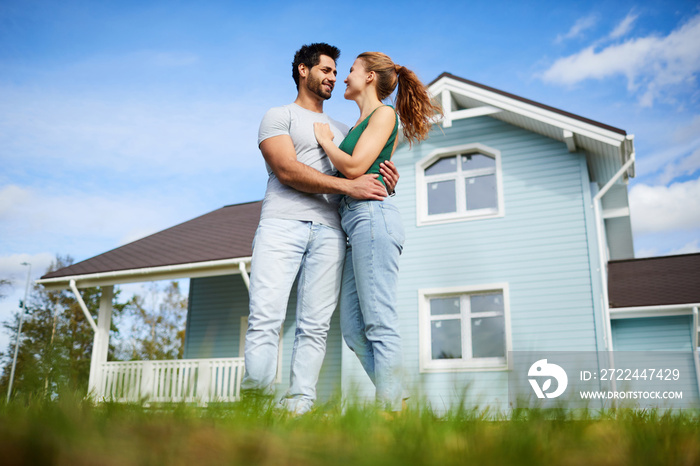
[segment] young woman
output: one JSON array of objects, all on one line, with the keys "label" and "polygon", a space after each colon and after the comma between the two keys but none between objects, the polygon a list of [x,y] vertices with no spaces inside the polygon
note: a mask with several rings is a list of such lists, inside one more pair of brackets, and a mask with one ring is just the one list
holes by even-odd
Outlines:
[{"label": "young woman", "polygon": [[[402,407],[402,350],[396,306],[399,256],[403,249],[404,233],[398,210],[388,198],[382,201],[356,200],[346,196],[340,203],[341,224],[348,238],[340,303],[342,333],[347,344],[356,354],[375,386],[377,401],[390,411],[400,411]],[[397,65],[385,54],[377,52],[365,52],[357,57],[345,82],[347,86],[344,97],[357,103],[361,116],[338,148],[333,142],[333,135],[327,124],[315,123],[314,129],[317,140],[340,173],[351,180],[368,172],[379,174],[379,164],[390,159],[397,144],[398,122],[400,118],[405,136],[409,143],[425,139],[430,129],[430,120],[440,109],[432,103],[425,87],[412,71]],[[396,109],[381,102],[392,94],[397,85]]]}]

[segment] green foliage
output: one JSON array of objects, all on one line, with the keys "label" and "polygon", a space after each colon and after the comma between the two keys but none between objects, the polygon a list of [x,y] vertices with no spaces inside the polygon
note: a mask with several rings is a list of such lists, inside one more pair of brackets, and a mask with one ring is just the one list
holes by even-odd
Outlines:
[{"label": "green foliage", "polygon": [[[66,390],[87,390],[94,333],[73,294],[68,290],[48,291],[40,286],[34,286],[31,291],[26,308],[26,314],[23,322],[12,396],[21,398],[46,397],[56,397],[59,392]],[[6,394],[10,375],[20,315],[19,310],[9,322],[3,324],[11,338],[7,350],[3,355],[3,374],[0,380],[0,393]],[[81,290],[81,294],[92,317],[96,320],[102,291],[100,288],[89,288]],[[46,273],[68,266],[74,261],[69,257],[57,256]],[[126,304],[118,302],[118,291],[114,299],[114,315],[119,315]],[[111,332],[116,333],[117,329],[113,327]],[[109,352],[115,352],[113,346]]]},{"label": "green foliage", "polygon": [[398,466],[413,465],[501,464],[516,465],[617,465],[700,464],[700,418],[698,412],[669,412],[624,410],[574,414],[561,410],[522,410],[516,418],[458,407],[439,416],[427,406],[413,407],[394,419],[372,406],[331,402],[299,418],[278,411],[273,399],[257,399],[224,405],[211,405],[205,409],[179,404],[151,407],[110,403],[94,405],[75,396],[62,396],[57,403],[39,399],[28,403],[16,402],[0,406],[0,447],[5,465],[37,464],[206,465],[217,464],[266,465],[325,465],[330,464]]},{"label": "green foliage", "polygon": [[135,294],[128,304],[127,311],[132,322],[129,342],[126,347],[122,349],[122,354],[125,359],[136,360],[161,360],[182,359],[184,352],[185,322],[187,310],[187,296],[183,296],[178,282],[174,281],[162,287],[159,283],[154,282],[145,287],[143,294]]},{"label": "green foliage", "polygon": [[11,280],[7,279],[0,279],[0,300],[6,297],[6,289],[12,286],[12,284]]}]

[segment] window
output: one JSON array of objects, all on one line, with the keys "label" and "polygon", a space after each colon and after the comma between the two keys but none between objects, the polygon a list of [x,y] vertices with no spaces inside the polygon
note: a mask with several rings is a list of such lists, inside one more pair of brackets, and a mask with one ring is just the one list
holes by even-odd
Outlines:
[{"label": "window", "polygon": [[429,224],[476,218],[503,216],[500,174],[500,152],[478,144],[472,144],[435,151],[417,164],[418,225]]},{"label": "window", "polygon": [[482,369],[507,369],[507,355],[510,347],[509,316],[507,301],[507,285],[499,285],[476,288],[456,288],[421,291],[420,322],[420,334],[421,371],[438,371]]}]

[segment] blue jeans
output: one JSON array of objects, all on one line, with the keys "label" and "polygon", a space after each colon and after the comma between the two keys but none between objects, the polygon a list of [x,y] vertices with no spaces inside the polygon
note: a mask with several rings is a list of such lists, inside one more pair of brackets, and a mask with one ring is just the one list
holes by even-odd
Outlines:
[{"label": "blue jeans", "polygon": [[309,410],[316,398],[316,386],[326,350],[326,340],[331,318],[338,301],[346,243],[346,237],[342,231],[324,225],[301,221],[277,219],[262,219],[255,235],[250,278],[250,311],[245,346],[245,373],[241,388],[245,390],[259,390],[271,394],[277,367],[279,333],[285,317],[290,293],[294,281],[298,274],[296,329],[291,364],[290,387],[281,402],[287,410],[300,414]]},{"label": "blue jeans", "polygon": [[405,238],[399,211],[388,198],[382,201],[361,201],[346,197],[340,203],[341,222],[348,239],[340,303],[342,334],[349,348],[354,351],[376,388],[376,401],[391,411],[401,410],[402,396],[402,348],[396,307],[399,259]]}]

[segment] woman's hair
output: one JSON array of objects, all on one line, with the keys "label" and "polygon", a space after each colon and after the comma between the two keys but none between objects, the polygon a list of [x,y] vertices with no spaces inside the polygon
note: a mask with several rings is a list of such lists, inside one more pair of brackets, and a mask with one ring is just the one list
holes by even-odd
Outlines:
[{"label": "woman's hair", "polygon": [[380,52],[364,52],[357,57],[362,60],[366,70],[375,72],[377,77],[377,93],[380,100],[386,99],[398,87],[395,106],[403,127],[404,134],[409,143],[426,139],[432,124],[430,120],[436,113],[442,114],[441,108],[432,102],[426,88],[413,71],[401,66],[394,64],[390,57]]}]

